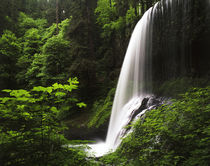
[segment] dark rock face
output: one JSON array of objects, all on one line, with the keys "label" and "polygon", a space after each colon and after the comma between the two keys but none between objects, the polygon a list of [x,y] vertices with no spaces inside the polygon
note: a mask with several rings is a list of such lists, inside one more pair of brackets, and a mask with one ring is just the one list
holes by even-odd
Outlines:
[{"label": "dark rock face", "polygon": [[[163,98],[159,98],[154,96],[149,96],[151,97],[147,97],[143,99],[141,104],[139,108],[137,110],[133,110],[133,111],[130,116],[130,120],[128,122],[126,126],[129,126],[137,117],[140,118],[144,115],[145,115],[146,112],[150,110],[155,109],[161,106],[161,105],[167,100]],[[121,136],[122,137],[123,137],[128,133],[131,128],[132,127],[128,127],[128,128],[122,130],[120,134]]]},{"label": "dark rock face", "polygon": [[161,102],[163,99],[155,97],[150,97],[147,103],[147,107],[153,106],[156,105],[154,106],[159,106]]},{"label": "dark rock face", "polygon": [[133,111],[131,115],[131,118],[129,119],[131,119],[129,123],[132,122],[135,117],[142,111],[147,108],[148,103],[149,99],[150,98],[145,98],[142,100],[141,107],[140,105],[139,109]]},{"label": "dark rock face", "polygon": [[159,107],[164,103],[166,99],[159,97],[153,96],[149,96],[151,97],[144,98],[142,101],[141,105],[138,110],[134,110],[134,113],[132,115],[131,121],[143,111],[145,111],[145,112],[149,110],[158,108]]}]

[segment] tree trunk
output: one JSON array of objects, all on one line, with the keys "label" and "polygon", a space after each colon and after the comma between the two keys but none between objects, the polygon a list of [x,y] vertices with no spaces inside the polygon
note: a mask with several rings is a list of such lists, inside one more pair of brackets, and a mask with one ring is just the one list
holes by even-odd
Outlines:
[{"label": "tree trunk", "polygon": [[58,35],[59,31],[58,25],[59,21],[59,0],[56,0],[56,32]]},{"label": "tree trunk", "polygon": [[144,7],[145,9],[145,4],[143,0],[140,1],[141,7],[141,15],[143,15],[145,11]]},{"label": "tree trunk", "polygon": [[146,9],[148,10],[152,5],[152,0],[147,0],[146,3]]},{"label": "tree trunk", "polygon": [[139,15],[137,13],[137,7],[134,7],[135,11],[135,16]]},{"label": "tree trunk", "polygon": [[93,58],[94,56],[94,49],[93,34],[93,27],[91,17],[91,10],[88,6],[87,4],[87,21],[88,35],[88,40],[90,52],[91,57]]}]

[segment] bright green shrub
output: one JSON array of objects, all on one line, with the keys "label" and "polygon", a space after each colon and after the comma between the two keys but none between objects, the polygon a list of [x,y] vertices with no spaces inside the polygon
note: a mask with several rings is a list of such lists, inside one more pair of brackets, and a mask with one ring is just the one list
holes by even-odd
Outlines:
[{"label": "bright green shrub", "polygon": [[193,166],[200,165],[205,166],[209,165],[210,157],[210,117],[210,86],[205,88],[193,88],[186,93],[178,100],[174,100],[172,104],[168,105],[164,105],[156,109],[147,112],[145,116],[136,123],[134,127],[134,132],[124,139],[120,148],[113,154],[103,157],[102,160],[107,161],[108,157],[110,160],[110,155],[118,156],[119,159],[126,158],[122,161],[118,162],[116,157],[109,162],[117,165],[121,165],[125,164],[129,165],[150,166],[169,166],[173,165],[184,166]]},{"label": "bright green shrub", "polygon": [[29,29],[33,28],[38,29],[41,31],[45,30],[43,29],[46,28],[47,24],[47,20],[45,19],[34,19],[25,14],[26,13],[20,12],[18,20],[18,32],[19,36],[23,36],[25,32]]},{"label": "bright green shrub", "polygon": [[85,165],[88,163],[85,158],[85,154],[83,151],[73,148],[69,148],[63,145],[69,144],[68,140],[64,138],[63,131],[67,128],[62,122],[62,114],[67,108],[70,112],[73,105],[77,105],[80,107],[86,106],[86,105],[71,97],[69,93],[78,88],[78,82],[76,78],[68,80],[68,84],[60,84],[56,83],[51,86],[47,87],[38,86],[28,91],[23,89],[19,90],[3,90],[6,95],[0,98],[0,129],[1,133],[0,138],[0,161],[1,165],[8,166],[18,165],[25,166],[29,165],[34,166],[41,165],[39,166],[64,165],[76,165],[80,164]]}]

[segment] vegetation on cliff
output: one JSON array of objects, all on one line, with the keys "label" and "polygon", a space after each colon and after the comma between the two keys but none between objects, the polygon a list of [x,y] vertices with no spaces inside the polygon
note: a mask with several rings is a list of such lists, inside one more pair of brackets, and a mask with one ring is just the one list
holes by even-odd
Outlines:
[{"label": "vegetation on cliff", "polygon": [[106,165],[144,165],[148,166],[171,165],[177,165],[190,166],[201,165],[205,166],[209,165],[210,151],[209,152],[210,140],[210,122],[209,118],[210,114],[210,88],[209,86],[205,88],[193,88],[184,94],[180,95],[180,99],[176,100],[171,100],[171,104],[162,106],[157,109],[149,111],[140,119],[134,124],[134,132],[128,135],[123,141],[119,149],[115,152],[102,157],[101,160]]}]

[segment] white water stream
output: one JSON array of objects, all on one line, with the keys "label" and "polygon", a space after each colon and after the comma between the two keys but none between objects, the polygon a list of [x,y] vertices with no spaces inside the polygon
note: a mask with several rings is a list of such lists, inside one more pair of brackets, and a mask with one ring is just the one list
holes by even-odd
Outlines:
[{"label": "white water stream", "polygon": [[140,106],[143,99],[149,94],[149,90],[144,86],[151,81],[151,67],[148,63],[144,63],[146,62],[146,55],[148,59],[152,47],[149,45],[151,41],[152,33],[150,26],[151,22],[151,18],[153,13],[151,7],[144,15],[140,21],[137,24],[132,34],[127,50],[122,67],[117,87],[113,104],[112,111],[106,140],[107,141],[92,145],[88,145],[92,148],[91,152],[95,153],[95,156],[100,156],[110,151],[114,151],[121,143],[121,130],[126,126],[128,121],[129,121],[130,115],[133,110],[137,110]]},{"label": "white water stream", "polygon": [[[106,153],[114,151],[121,143],[122,133],[124,128],[130,121],[132,112],[140,107],[143,99],[151,95],[151,91],[152,73],[152,39],[154,19],[157,13],[163,20],[162,16],[167,15],[171,18],[167,22],[171,22],[171,26],[173,23],[173,19],[177,17],[176,10],[181,8],[182,15],[179,19],[184,23],[187,17],[191,10],[191,4],[194,0],[161,0],[160,2],[156,3],[156,5],[148,10],[137,24],[132,34],[127,50],[122,67],[117,87],[113,104],[111,116],[107,136],[105,142],[101,142],[93,145],[88,145],[92,148],[91,152],[95,153],[95,156],[101,156]],[[175,50],[168,50],[170,57],[174,54]],[[181,34],[183,37],[183,42],[185,38],[185,34]],[[142,114],[147,110],[143,110],[140,114]],[[161,19],[159,23],[161,26]],[[155,18],[159,20],[159,17]],[[183,50],[181,52],[185,53]],[[185,56],[181,56],[182,58]]]}]

